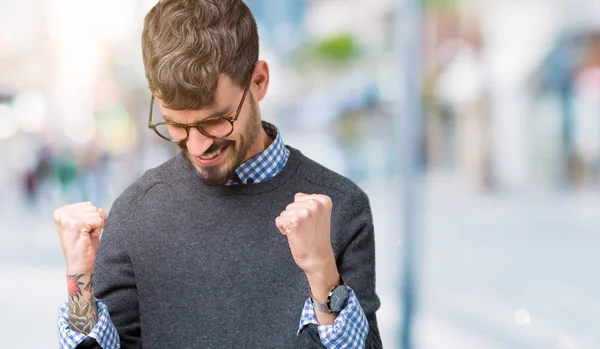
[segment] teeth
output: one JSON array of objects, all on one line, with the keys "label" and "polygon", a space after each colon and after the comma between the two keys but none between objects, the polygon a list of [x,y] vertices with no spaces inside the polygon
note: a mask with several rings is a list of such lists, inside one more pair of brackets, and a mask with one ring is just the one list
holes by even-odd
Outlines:
[{"label": "teeth", "polygon": [[219,155],[220,155],[224,147],[221,148],[213,152],[206,154],[201,155],[200,158],[204,159],[205,160],[209,160],[213,159]]}]

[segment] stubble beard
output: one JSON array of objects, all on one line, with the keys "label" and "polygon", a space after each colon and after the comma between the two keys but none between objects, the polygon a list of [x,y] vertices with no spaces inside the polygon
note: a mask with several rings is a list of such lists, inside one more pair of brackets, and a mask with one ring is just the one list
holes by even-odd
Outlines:
[{"label": "stubble beard", "polygon": [[229,148],[225,149],[226,157],[219,165],[203,167],[197,165],[185,146],[180,144],[180,148],[192,163],[198,172],[201,179],[206,185],[213,186],[218,186],[225,185],[227,182],[235,177],[235,170],[243,163],[248,152],[257,140],[261,125],[258,115],[257,109],[254,100],[250,98],[251,107],[250,118],[247,131],[240,136],[240,142],[228,140],[215,140],[215,150],[227,143]]}]

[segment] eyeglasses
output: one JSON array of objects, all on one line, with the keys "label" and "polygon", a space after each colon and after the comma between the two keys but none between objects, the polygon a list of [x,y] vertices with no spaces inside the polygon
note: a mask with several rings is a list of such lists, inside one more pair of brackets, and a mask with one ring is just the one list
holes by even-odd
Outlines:
[{"label": "eyeglasses", "polygon": [[233,132],[234,127],[234,123],[238,118],[244,103],[246,96],[251,85],[253,69],[249,77],[243,94],[241,100],[235,113],[227,116],[219,116],[211,117],[201,121],[193,123],[185,124],[167,121],[154,124],[152,121],[153,110],[155,98],[153,94],[151,98],[148,127],[154,131],[161,138],[170,142],[178,143],[187,141],[190,128],[195,128],[206,137],[217,139],[225,138]]}]

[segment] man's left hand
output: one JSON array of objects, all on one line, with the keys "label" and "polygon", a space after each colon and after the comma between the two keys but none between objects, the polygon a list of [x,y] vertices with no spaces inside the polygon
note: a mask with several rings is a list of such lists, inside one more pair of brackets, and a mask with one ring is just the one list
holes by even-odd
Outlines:
[{"label": "man's left hand", "polygon": [[288,205],[276,220],[276,224],[282,234],[287,236],[292,255],[296,263],[308,276],[322,274],[336,265],[330,238],[330,230],[332,206],[332,201],[328,196],[315,194],[311,195],[299,193],[294,196],[294,202]]},{"label": "man's left hand", "polygon": [[[332,202],[328,196],[315,194],[311,195],[301,193],[297,193],[294,198],[294,202],[288,205],[276,220],[276,224],[282,234],[287,236],[292,255],[295,262],[306,274],[313,298],[321,302],[325,302],[330,289],[335,286],[339,285],[340,279],[331,243],[330,233]],[[316,316],[321,325],[332,325],[337,315],[317,311]]]}]

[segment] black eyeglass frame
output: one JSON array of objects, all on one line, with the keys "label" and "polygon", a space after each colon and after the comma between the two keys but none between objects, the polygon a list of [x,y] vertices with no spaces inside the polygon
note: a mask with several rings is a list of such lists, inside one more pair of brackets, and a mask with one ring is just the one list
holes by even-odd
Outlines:
[{"label": "black eyeglass frame", "polygon": [[[245,87],[241,100],[235,113],[225,116],[216,116],[197,122],[185,124],[170,121],[160,122],[155,125],[152,121],[153,108],[155,99],[154,94],[152,94],[150,103],[149,114],[148,128],[153,130],[160,138],[173,143],[177,143],[186,142],[189,137],[189,129],[193,127],[205,136],[214,139],[222,139],[228,137],[234,131],[234,122],[238,119],[246,98],[246,97],[251,85],[254,69],[252,69]],[[216,121],[228,121],[231,125],[231,130],[226,134],[222,136],[215,136],[210,134],[203,129],[202,124]],[[168,126],[177,126],[186,130],[186,138],[179,140],[174,140],[163,135],[156,128],[163,125]]]}]

